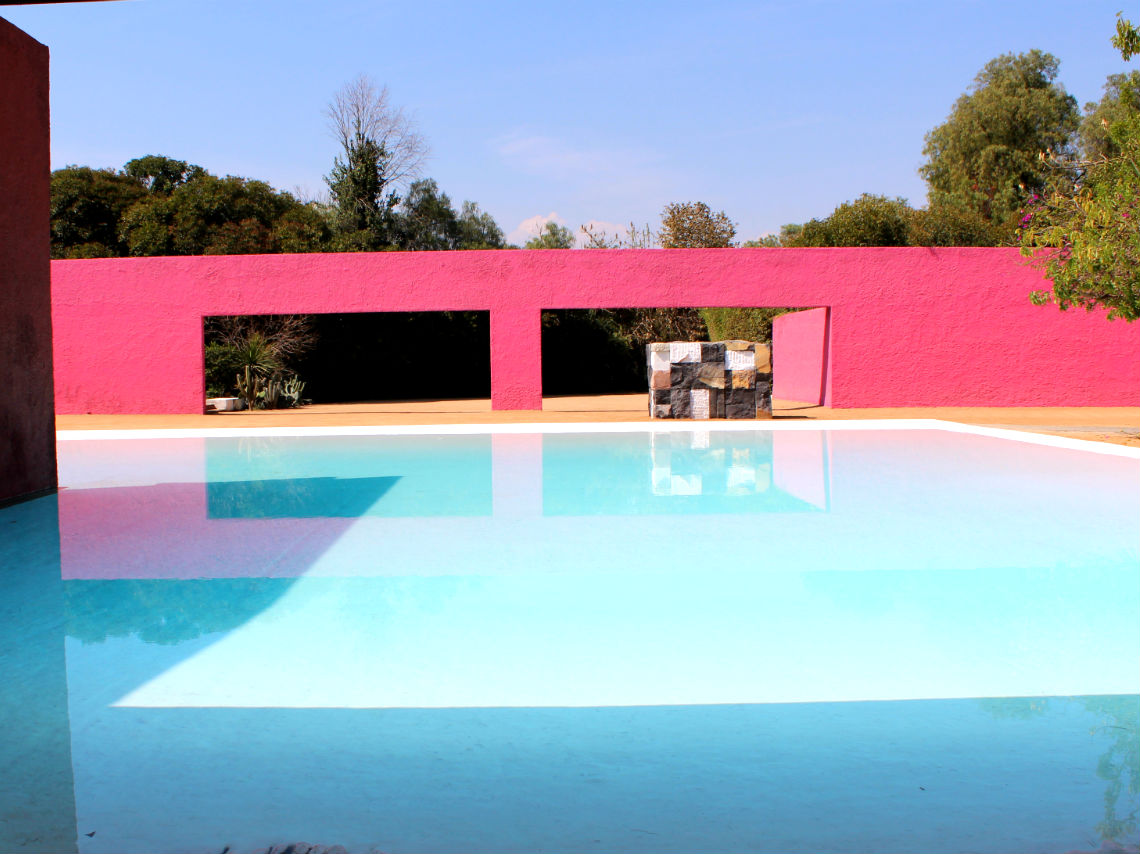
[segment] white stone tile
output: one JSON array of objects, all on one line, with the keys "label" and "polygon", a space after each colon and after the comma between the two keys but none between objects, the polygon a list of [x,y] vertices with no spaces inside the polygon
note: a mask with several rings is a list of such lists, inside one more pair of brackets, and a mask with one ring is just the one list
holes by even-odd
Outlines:
[{"label": "white stone tile", "polygon": [[709,389],[695,389],[690,392],[691,419],[699,420],[708,420],[710,415]]},{"label": "white stone tile", "polygon": [[729,370],[738,370],[751,369],[755,367],[755,356],[753,351],[730,350],[726,350],[725,355],[725,367]]},{"label": "white stone tile", "polygon": [[701,347],[699,342],[671,342],[669,356],[671,363],[698,362],[701,360]]}]

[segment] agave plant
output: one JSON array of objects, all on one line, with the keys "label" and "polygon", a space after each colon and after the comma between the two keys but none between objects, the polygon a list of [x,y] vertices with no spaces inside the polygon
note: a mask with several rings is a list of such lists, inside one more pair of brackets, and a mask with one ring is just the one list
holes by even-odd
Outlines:
[{"label": "agave plant", "polygon": [[281,368],[277,352],[270,341],[258,332],[253,332],[236,345],[236,357],[239,369],[236,381],[239,396],[250,410],[259,407],[259,399],[265,387],[264,381]]}]

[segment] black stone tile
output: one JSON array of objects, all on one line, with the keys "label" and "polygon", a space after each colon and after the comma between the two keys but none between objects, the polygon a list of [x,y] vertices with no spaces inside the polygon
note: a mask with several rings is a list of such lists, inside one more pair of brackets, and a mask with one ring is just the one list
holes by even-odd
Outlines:
[{"label": "black stone tile", "polygon": [[671,399],[672,417],[677,418],[687,418],[691,417],[691,406],[690,389],[686,388],[674,388],[671,392]]},{"label": "black stone tile", "polygon": [[701,361],[705,363],[719,363],[723,365],[725,357],[725,346],[723,342],[701,342]]}]

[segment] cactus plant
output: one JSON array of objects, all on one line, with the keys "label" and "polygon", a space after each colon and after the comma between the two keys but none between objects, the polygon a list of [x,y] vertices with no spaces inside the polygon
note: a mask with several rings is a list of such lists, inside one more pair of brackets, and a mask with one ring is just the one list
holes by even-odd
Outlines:
[{"label": "cactus plant", "polygon": [[305,385],[295,374],[283,383],[282,394],[288,407],[295,407],[300,405],[301,401],[301,395]]},{"label": "cactus plant", "polygon": [[261,398],[265,408],[270,409],[274,409],[278,408],[282,393],[283,385],[279,374],[274,374],[266,383],[265,387],[261,390]]},{"label": "cactus plant", "polygon": [[243,373],[236,374],[236,384],[239,396],[245,403],[248,410],[258,408],[258,400],[261,389],[261,378],[258,372],[251,365],[246,365]]}]

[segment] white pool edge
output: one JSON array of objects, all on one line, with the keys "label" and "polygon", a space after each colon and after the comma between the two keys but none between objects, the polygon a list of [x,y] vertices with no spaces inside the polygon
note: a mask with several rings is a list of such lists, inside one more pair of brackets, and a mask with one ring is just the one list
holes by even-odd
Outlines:
[{"label": "white pool edge", "polygon": [[432,424],[424,425],[383,425],[320,427],[260,427],[139,429],[129,430],[57,430],[57,441],[127,440],[201,438],[364,436],[599,433],[799,431],[938,430],[983,436],[1039,445],[1136,459],[1140,459],[1140,449],[1108,443],[1011,429],[973,425],[935,419],[868,419],[864,420],[742,421],[577,422]]}]

